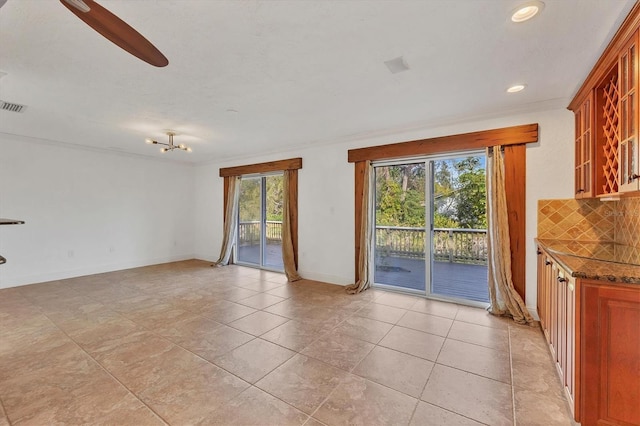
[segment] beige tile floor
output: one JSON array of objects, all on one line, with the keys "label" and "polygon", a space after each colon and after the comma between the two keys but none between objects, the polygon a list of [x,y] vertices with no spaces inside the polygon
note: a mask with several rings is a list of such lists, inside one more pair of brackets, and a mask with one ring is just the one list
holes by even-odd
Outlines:
[{"label": "beige tile floor", "polygon": [[561,387],[540,330],[516,325],[479,309],[375,290],[350,297],[341,287],[310,281],[287,283],[284,275],[235,266],[212,268],[204,261],[186,261],[0,290],[0,425],[101,424],[126,425],[170,424],[174,425],[221,424],[262,425],[480,425],[572,425]]}]

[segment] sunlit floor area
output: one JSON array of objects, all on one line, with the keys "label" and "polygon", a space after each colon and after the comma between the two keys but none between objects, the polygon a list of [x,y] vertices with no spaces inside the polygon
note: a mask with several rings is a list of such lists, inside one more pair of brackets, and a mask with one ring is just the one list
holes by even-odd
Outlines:
[{"label": "sunlit floor area", "polygon": [[515,425],[571,425],[570,414],[540,328],[521,326],[474,308],[370,289],[358,295],[347,295],[343,287],[305,280],[288,284],[283,274],[236,266],[210,268],[210,262],[186,261],[0,290],[0,425],[99,424],[130,425],[304,425]]},{"label": "sunlit floor area", "polygon": [[[487,282],[487,266],[461,263],[435,261],[433,265],[432,275],[433,279],[431,293],[449,298],[464,299],[480,302],[489,302],[489,298]],[[376,265],[375,279],[377,283],[386,284],[408,289],[425,290],[425,259],[419,259],[396,257],[386,257],[383,265]]]}]

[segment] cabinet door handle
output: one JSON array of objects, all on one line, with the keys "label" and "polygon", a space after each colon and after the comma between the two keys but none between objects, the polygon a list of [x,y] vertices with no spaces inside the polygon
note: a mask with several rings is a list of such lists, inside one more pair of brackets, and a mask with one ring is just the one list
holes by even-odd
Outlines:
[{"label": "cabinet door handle", "polygon": [[564,283],[568,281],[566,278],[562,277],[558,276],[560,277],[557,277],[557,281],[561,283]]},{"label": "cabinet door handle", "polygon": [[550,260],[545,260],[545,265],[551,265],[552,262],[548,261]]},{"label": "cabinet door handle", "polygon": [[637,179],[640,178],[640,175],[638,174],[634,174],[630,176],[629,177],[629,183],[633,182],[632,181]]},{"label": "cabinet door handle", "polygon": [[579,194],[585,192],[585,191],[584,189],[580,189],[576,191],[576,194]]},{"label": "cabinet door handle", "polygon": [[537,255],[541,255],[542,253],[538,248],[537,253]]}]

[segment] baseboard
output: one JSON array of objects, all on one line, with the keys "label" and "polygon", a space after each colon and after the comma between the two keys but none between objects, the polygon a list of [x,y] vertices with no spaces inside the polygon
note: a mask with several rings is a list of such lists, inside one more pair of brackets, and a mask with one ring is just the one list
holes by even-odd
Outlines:
[{"label": "baseboard", "polygon": [[344,286],[354,283],[353,279],[351,279],[341,276],[319,273],[309,271],[299,270],[298,273],[305,279],[306,279]]},{"label": "baseboard", "polygon": [[137,261],[116,263],[112,264],[91,266],[69,270],[55,271],[46,273],[29,275],[14,278],[5,282],[0,283],[0,289],[52,281],[91,275],[153,265],[193,259],[194,254],[185,254]]},{"label": "baseboard", "polygon": [[209,262],[215,262],[218,260],[219,254],[207,254],[197,253],[194,255],[194,259]]},{"label": "baseboard", "polygon": [[537,312],[537,307],[533,306],[534,307],[528,306],[527,307],[527,308],[532,317],[537,321],[541,320],[540,319]]},{"label": "baseboard", "polygon": [[[352,278],[342,276],[327,274],[314,272],[310,271],[300,270],[297,272],[305,279],[329,283],[332,284],[345,286],[351,284],[354,282]],[[217,261],[218,255],[214,255],[210,254],[197,253],[195,256],[196,259],[201,260],[213,262]]]}]

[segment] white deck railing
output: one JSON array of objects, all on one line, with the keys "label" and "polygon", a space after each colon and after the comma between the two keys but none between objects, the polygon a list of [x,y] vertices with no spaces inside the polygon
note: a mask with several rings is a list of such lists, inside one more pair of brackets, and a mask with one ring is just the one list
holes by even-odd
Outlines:
[{"label": "white deck railing", "polygon": [[[486,264],[487,260],[487,231],[482,229],[435,228],[433,232],[433,255],[435,260],[459,263]],[[425,229],[416,227],[376,226],[376,251],[381,255],[385,256],[409,258],[425,258]],[[238,241],[241,246],[259,244],[260,238],[260,221],[246,221],[239,223],[239,230]],[[268,242],[278,242],[282,240],[282,221],[266,221],[266,237]]]},{"label": "white deck railing", "polygon": [[[487,260],[487,229],[473,229],[435,228],[433,232],[433,242],[432,251],[435,260],[459,263],[486,264]],[[412,258],[425,258],[425,228],[386,226],[376,226],[376,249],[380,255],[385,256]]]},{"label": "white deck railing", "polygon": [[[239,223],[238,241],[240,246],[247,245],[252,245],[259,244],[260,240],[260,221],[247,221]],[[282,221],[266,221],[266,237],[268,242],[282,241]]]}]

